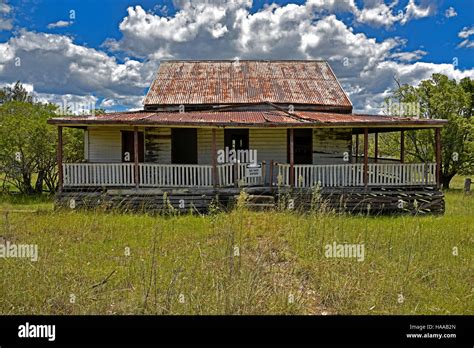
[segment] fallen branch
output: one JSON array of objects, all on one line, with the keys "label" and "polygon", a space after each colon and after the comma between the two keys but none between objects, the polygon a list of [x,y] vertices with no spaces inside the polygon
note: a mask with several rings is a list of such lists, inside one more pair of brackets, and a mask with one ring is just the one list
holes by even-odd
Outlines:
[{"label": "fallen branch", "polygon": [[96,284],[91,287],[91,289],[93,289],[100,286],[105,284],[111,277],[116,271],[117,270],[113,270],[106,278],[99,283]]}]

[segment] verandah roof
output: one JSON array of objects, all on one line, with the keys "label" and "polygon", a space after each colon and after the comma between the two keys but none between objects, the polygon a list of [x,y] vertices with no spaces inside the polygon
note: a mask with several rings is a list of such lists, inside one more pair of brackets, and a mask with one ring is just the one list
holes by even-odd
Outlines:
[{"label": "verandah roof", "polygon": [[361,114],[347,114],[307,111],[297,111],[290,113],[280,110],[261,110],[257,111],[206,111],[184,112],[149,112],[145,111],[112,113],[94,116],[72,116],[49,119],[48,124],[68,126],[103,125],[153,126],[202,127],[278,127],[282,128],[305,127],[315,128],[324,127],[377,128],[433,128],[442,127],[446,124],[446,120],[406,118],[399,117]]}]

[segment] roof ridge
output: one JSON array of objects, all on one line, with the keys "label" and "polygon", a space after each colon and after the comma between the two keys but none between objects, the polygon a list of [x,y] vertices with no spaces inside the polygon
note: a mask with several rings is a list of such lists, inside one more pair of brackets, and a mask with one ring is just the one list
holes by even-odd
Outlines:
[{"label": "roof ridge", "polygon": [[201,60],[195,59],[162,59],[160,63],[173,62],[229,62],[229,63],[238,61],[241,62],[323,62],[328,63],[328,60],[324,59],[205,59]]}]

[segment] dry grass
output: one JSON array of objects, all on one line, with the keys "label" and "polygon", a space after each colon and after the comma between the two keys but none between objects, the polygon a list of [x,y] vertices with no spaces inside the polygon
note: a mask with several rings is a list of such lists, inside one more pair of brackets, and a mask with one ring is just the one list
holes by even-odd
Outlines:
[{"label": "dry grass", "polygon": [[[52,212],[50,203],[42,200],[32,202],[3,198],[0,209],[40,209],[39,213],[2,213],[0,220],[2,238],[18,244],[39,244],[39,259],[36,263],[25,259],[0,259],[0,314],[319,314],[323,312],[342,314],[473,314],[473,275],[472,271],[474,211],[473,197],[453,190],[447,193],[447,213],[443,216],[409,216],[385,217],[341,216],[326,214],[299,214],[291,212],[249,212],[241,208],[229,213],[217,213],[207,216],[178,216],[160,217],[137,214],[62,211]],[[335,241],[341,243],[365,243],[365,260],[325,258],[324,246]],[[459,256],[452,255],[453,247],[458,247]],[[401,293],[404,301],[398,302]]]}]

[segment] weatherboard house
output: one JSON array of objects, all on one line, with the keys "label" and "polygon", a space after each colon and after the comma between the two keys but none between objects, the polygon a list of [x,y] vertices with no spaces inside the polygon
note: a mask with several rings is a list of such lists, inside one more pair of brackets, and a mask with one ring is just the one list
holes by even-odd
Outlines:
[{"label": "weatherboard house", "polygon": [[[384,213],[410,211],[438,213],[444,211],[444,197],[439,189],[441,156],[440,131],[446,121],[440,120],[354,114],[352,104],[326,61],[166,61],[161,63],[155,78],[144,100],[144,107],[142,111],[109,113],[102,115],[59,117],[48,120],[58,128],[59,189],[57,203],[71,207],[96,206],[139,208],[155,210],[168,209],[206,211],[211,203],[227,205],[244,189],[255,206],[269,207],[284,200],[291,202],[290,208],[306,208],[315,201],[310,198],[316,194],[331,207],[341,210],[363,212],[370,211]],[[435,129],[435,163],[404,163],[404,130]],[[80,163],[63,163],[63,127],[84,129],[84,160]],[[383,132],[398,132],[400,136],[400,157],[396,159],[381,158],[378,154],[378,135]],[[369,143],[373,154],[369,158]]]}]

